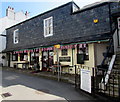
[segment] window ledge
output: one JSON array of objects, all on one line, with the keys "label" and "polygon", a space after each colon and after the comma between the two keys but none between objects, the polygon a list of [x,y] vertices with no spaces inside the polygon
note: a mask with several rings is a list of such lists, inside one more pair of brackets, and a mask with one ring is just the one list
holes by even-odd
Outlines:
[{"label": "window ledge", "polygon": [[52,34],[48,34],[50,35],[44,35],[44,37],[49,37],[54,35]]}]

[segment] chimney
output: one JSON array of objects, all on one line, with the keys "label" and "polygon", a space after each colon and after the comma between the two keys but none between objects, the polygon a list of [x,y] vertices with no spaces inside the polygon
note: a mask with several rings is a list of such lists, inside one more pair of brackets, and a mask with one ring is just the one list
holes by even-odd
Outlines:
[{"label": "chimney", "polygon": [[30,17],[29,16],[29,14],[27,10],[25,13],[26,18]]},{"label": "chimney", "polygon": [[6,16],[10,19],[14,20],[15,19],[15,15],[14,8],[13,8],[9,6],[8,7],[6,10]]}]

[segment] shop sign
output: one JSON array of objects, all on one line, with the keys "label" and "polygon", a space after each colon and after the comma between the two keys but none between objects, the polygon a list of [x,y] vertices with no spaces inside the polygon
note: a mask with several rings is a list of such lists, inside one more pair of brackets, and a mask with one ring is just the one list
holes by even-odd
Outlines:
[{"label": "shop sign", "polygon": [[53,46],[55,47],[53,48],[60,48],[60,45],[58,44]]},{"label": "shop sign", "polygon": [[80,86],[82,90],[86,91],[87,92],[91,93],[91,77],[90,70],[82,69],[81,70],[81,86]]},{"label": "shop sign", "polygon": [[59,61],[62,62],[70,62],[71,61],[71,57],[59,57]]}]

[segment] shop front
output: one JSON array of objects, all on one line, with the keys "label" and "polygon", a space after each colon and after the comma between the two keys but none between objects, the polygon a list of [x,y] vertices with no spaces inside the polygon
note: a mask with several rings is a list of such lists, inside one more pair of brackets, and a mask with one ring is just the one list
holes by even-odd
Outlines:
[{"label": "shop front", "polygon": [[[52,71],[55,65],[56,65],[58,61],[61,68],[61,72],[64,73],[69,73],[74,74],[75,72],[74,64],[75,65],[81,65],[82,68],[89,67],[95,67],[102,62],[103,57],[102,54],[106,51],[107,43],[106,41],[101,42],[95,41],[97,42],[78,43],[72,44],[60,45],[60,48],[56,49],[56,48],[52,46],[48,47],[42,47],[30,49],[26,49],[21,51],[15,51],[11,53],[12,58],[11,63],[11,67],[25,68],[28,69],[30,68],[34,70],[48,71]],[[100,50],[97,50],[98,49]],[[37,65],[39,66],[36,66]]]}]

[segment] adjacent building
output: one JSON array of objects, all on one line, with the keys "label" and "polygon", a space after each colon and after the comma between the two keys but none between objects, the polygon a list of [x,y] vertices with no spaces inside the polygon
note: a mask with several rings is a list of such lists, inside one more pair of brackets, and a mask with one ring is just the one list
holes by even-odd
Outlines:
[{"label": "adjacent building", "polygon": [[74,73],[74,65],[81,65],[81,67],[87,67],[91,68],[101,64],[104,58],[103,54],[107,49],[111,40],[113,37],[113,35],[118,28],[117,22],[116,22],[118,17],[114,18],[113,14],[119,7],[119,3],[117,2],[105,2],[97,3],[97,4],[80,9],[74,2],[70,2],[66,4],[51,10],[38,15],[32,18],[22,22],[10,27],[6,29],[7,37],[6,49],[3,51],[6,52],[8,56],[8,66],[12,67],[27,68],[33,67],[34,63],[39,63],[40,67],[40,70],[45,71],[49,70],[49,68],[59,60],[60,63],[62,67],[62,71],[72,73]]},{"label": "adjacent building", "polygon": [[[18,23],[27,19],[29,15],[28,14],[26,11],[25,15],[22,11],[16,12],[13,10],[15,9],[9,6],[6,10],[6,16],[2,18],[0,18],[0,36],[1,34],[0,39],[0,43],[1,41],[0,46],[0,51],[1,53],[3,49],[4,50],[6,47],[6,36],[5,38],[6,32],[6,28],[10,28],[9,27],[14,25]],[[0,64],[4,66],[7,66],[7,62],[6,55],[4,54],[0,54]]]}]

